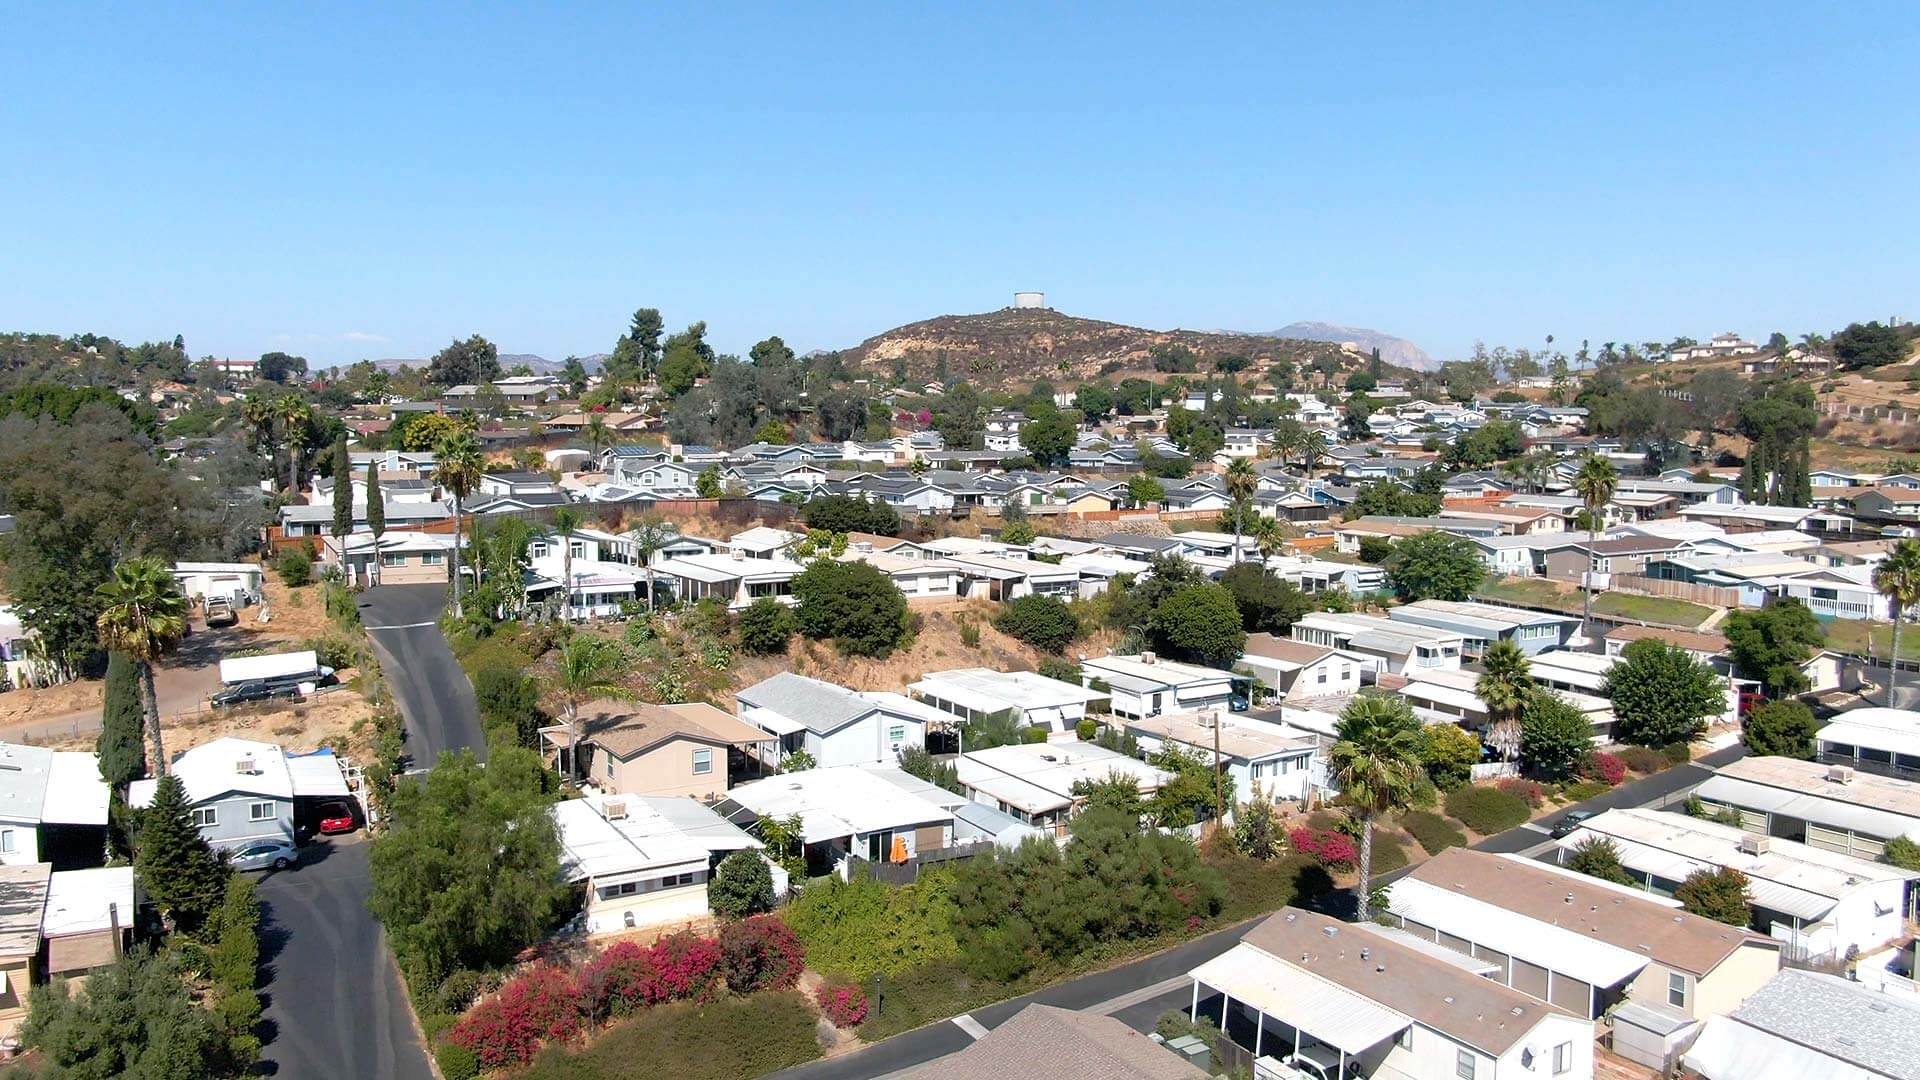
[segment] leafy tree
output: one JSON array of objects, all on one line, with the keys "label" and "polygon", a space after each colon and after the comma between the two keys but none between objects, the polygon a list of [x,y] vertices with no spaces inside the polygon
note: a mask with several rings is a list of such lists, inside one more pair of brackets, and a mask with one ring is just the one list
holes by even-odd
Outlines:
[{"label": "leafy tree", "polygon": [[1576,844],[1568,853],[1564,865],[1569,870],[1616,884],[1629,886],[1637,884],[1622,863],[1618,848],[1610,838],[1595,836]]},{"label": "leafy tree", "polygon": [[154,767],[163,775],[167,772],[152,665],[176,646],[186,633],[186,600],[180,593],[166,563],[157,558],[147,557],[122,562],[114,568],[113,577],[95,590],[101,606],[97,620],[102,648],[123,653],[138,673],[147,720]]},{"label": "leafy tree", "polygon": [[1358,555],[1362,562],[1373,565],[1383,564],[1393,556],[1394,544],[1390,538],[1383,536],[1363,536],[1360,541]]},{"label": "leafy tree", "polygon": [[1438,531],[1429,531],[1405,539],[1396,544],[1386,564],[1395,591],[1404,600],[1436,599],[1454,601],[1466,600],[1485,578],[1486,569],[1474,544],[1463,537]]},{"label": "leafy tree", "polygon": [[1061,464],[1066,461],[1073,446],[1077,428],[1074,423],[1056,411],[1053,415],[1032,420],[1021,427],[1019,435],[1020,445],[1041,466]]},{"label": "leafy tree", "polygon": [[141,684],[136,666],[122,652],[110,652],[104,684],[102,726],[96,745],[102,779],[118,794],[124,794],[127,784],[146,775],[147,767],[142,738],[144,719]]},{"label": "leafy tree", "polygon": [[193,822],[185,790],[178,778],[164,774],[157,782],[152,802],[141,812],[134,867],[146,894],[180,927],[190,931],[199,928],[219,903],[228,871],[223,861],[213,852]]},{"label": "leafy tree", "polygon": [[[1100,778],[1078,780],[1072,785],[1071,794],[1079,801],[1082,809],[1102,808],[1138,818],[1146,812],[1147,806],[1140,792],[1138,780],[1134,776],[1116,770]],[[1192,821],[1192,812],[1187,809],[1186,821]],[[1206,797],[1212,798],[1209,791]]]},{"label": "leafy tree", "polygon": [[1341,714],[1336,730],[1337,741],[1328,754],[1328,775],[1355,811],[1361,827],[1358,894],[1360,921],[1370,918],[1373,841],[1373,824],[1380,816],[1410,806],[1417,777],[1421,774],[1425,741],[1421,725],[1403,699],[1368,694],[1355,698]]},{"label": "leafy tree", "polygon": [[437,386],[476,385],[497,381],[502,375],[497,346],[476,333],[464,341],[455,340],[431,359],[426,372],[427,381]]},{"label": "leafy tree", "polygon": [[866,563],[817,560],[793,580],[792,591],[797,600],[795,611],[800,631],[812,639],[831,639],[839,650],[850,655],[885,657],[904,641],[908,633],[908,611],[905,597],[885,573]]},{"label": "leafy tree", "polygon": [[1736,430],[1751,442],[1742,477],[1743,496],[1750,502],[1803,507],[1811,503],[1809,464],[1810,438],[1820,418],[1812,387],[1799,382],[1773,382],[1740,406]]},{"label": "leafy tree", "polygon": [[1198,365],[1198,358],[1191,348],[1177,343],[1163,343],[1152,346],[1149,351],[1149,358],[1154,371],[1165,373],[1187,373],[1196,372]]},{"label": "leafy tree", "polygon": [[1100,384],[1084,384],[1076,390],[1074,398],[1074,408],[1092,421],[1105,416],[1114,409],[1114,398],[1110,388]]},{"label": "leafy tree", "polygon": [[903,525],[897,511],[882,501],[851,495],[824,494],[815,496],[802,505],[801,516],[809,528],[840,534],[863,532],[886,536],[897,536]]},{"label": "leafy tree", "polygon": [[1841,368],[1852,370],[1874,368],[1904,362],[1909,348],[1908,336],[1899,328],[1873,321],[1866,323],[1853,323],[1832,336],[1831,345]]},{"label": "leafy tree", "polygon": [[1767,703],[1758,707],[1746,718],[1742,733],[1743,741],[1751,754],[1762,756],[1778,756],[1807,760],[1813,760],[1815,749],[1815,735],[1819,726],[1808,706],[1798,701],[1782,700]]},{"label": "leafy tree", "polygon": [[1920,843],[1903,836],[1896,836],[1886,842],[1882,854],[1883,860],[1889,864],[1905,870],[1920,870]]},{"label": "leafy tree", "polygon": [[753,655],[771,655],[784,653],[791,638],[798,628],[797,620],[791,608],[770,597],[761,597],[748,606],[738,618],[738,628],[742,648]]},{"label": "leafy tree", "polygon": [[1719,627],[1729,643],[1728,651],[1739,677],[1760,680],[1768,697],[1783,697],[1805,692],[1811,684],[1801,667],[1825,643],[1826,633],[1816,617],[1798,601],[1788,598],[1755,610],[1732,611]]},{"label": "leafy tree", "polygon": [[455,542],[452,549],[452,597],[454,618],[459,618],[462,613],[461,545],[458,541],[461,530],[461,511],[463,503],[477,488],[485,469],[479,442],[472,434],[463,432],[447,439],[437,446],[433,479],[451,496],[451,508],[455,529]]},{"label": "leafy tree", "polygon": [[352,533],[354,524],[352,471],[347,439],[343,434],[336,442],[333,449],[332,477],[333,484],[331,533],[339,542]]},{"label": "leafy tree", "polygon": [[255,370],[257,376],[267,381],[284,384],[294,375],[305,375],[309,364],[305,358],[292,356],[284,352],[273,351],[263,354],[258,360]]},{"label": "leafy tree", "polygon": [[1530,662],[1516,643],[1506,638],[1490,643],[1482,657],[1482,673],[1476,683],[1476,692],[1488,708],[1490,725],[1496,732],[1490,740],[1495,746],[1513,747],[1518,745],[1517,732],[1513,730],[1534,689],[1534,682],[1530,673]]},{"label": "leafy tree", "polygon": [[697,496],[704,499],[718,498],[722,490],[719,470],[717,465],[709,465],[697,475],[695,487]]},{"label": "leafy tree", "polygon": [[475,670],[472,677],[478,712],[490,745],[496,740],[497,734],[504,734],[506,744],[532,746],[542,716],[539,709],[539,686],[535,679],[523,669],[502,663],[490,663]]},{"label": "leafy tree", "polygon": [[1014,545],[1027,545],[1033,543],[1037,537],[1037,533],[1030,521],[1020,519],[1008,523],[1002,530],[999,537],[1001,542]]},{"label": "leafy tree", "polygon": [[1240,616],[1242,627],[1249,632],[1265,632],[1284,637],[1294,622],[1315,609],[1313,599],[1293,584],[1254,562],[1243,562],[1230,567],[1221,577],[1220,583],[1231,595]]},{"label": "leafy tree", "polygon": [[775,903],[774,885],[768,862],[757,850],[739,849],[721,860],[709,882],[708,889],[709,905],[716,914],[726,918],[742,918],[770,911]]},{"label": "leafy tree", "polygon": [[956,793],[965,793],[960,783],[955,765],[938,761],[922,746],[911,746],[900,751],[899,766],[903,772]]},{"label": "leafy tree", "polygon": [[1420,755],[1428,777],[1439,791],[1450,792],[1470,783],[1472,767],[1481,761],[1481,743],[1476,736],[1452,724],[1430,724],[1423,728],[1424,744]]},{"label": "leafy tree", "polygon": [[1437,496],[1414,492],[1393,481],[1375,480],[1363,485],[1357,490],[1353,503],[1345,513],[1347,520],[1368,516],[1428,517],[1437,515],[1441,507],[1441,500]]},{"label": "leafy tree", "polygon": [[1751,896],[1748,877],[1732,867],[1696,870],[1676,887],[1673,895],[1688,912],[1736,927],[1748,927],[1752,922]]},{"label": "leafy tree", "polygon": [[567,393],[570,398],[578,399],[586,390],[590,378],[583,362],[576,356],[569,355],[564,362],[559,377],[567,386]]},{"label": "leafy tree", "polygon": [[1148,632],[1160,650],[1174,657],[1191,659],[1214,666],[1230,663],[1242,653],[1246,636],[1232,593],[1219,584],[1197,584],[1180,588],[1153,607],[1147,626]]},{"label": "leafy tree", "polygon": [[588,701],[604,698],[629,698],[633,695],[618,679],[625,657],[619,644],[611,639],[588,633],[579,633],[567,639],[559,651],[559,658],[552,677],[552,688],[561,699],[561,717],[567,729],[569,772],[576,777],[581,771],[577,752],[579,737],[579,709]]},{"label": "leafy tree", "polygon": [[1136,506],[1144,506],[1150,503],[1163,503],[1167,497],[1164,486],[1157,478],[1141,473],[1130,478],[1127,485],[1128,500]]},{"label": "leafy tree", "polygon": [[64,979],[34,987],[28,1001],[29,1015],[21,1033],[24,1044],[42,1053],[46,1075],[84,1080],[205,1080],[210,1077],[239,1075],[237,1069],[228,1068],[227,1051],[210,1011],[196,1004],[190,992],[187,953],[178,950],[156,955],[140,947],[88,977],[83,992],[74,992]]},{"label": "leafy tree", "polygon": [[1060,653],[1082,633],[1078,620],[1065,602],[1056,597],[1033,594],[1021,597],[1004,606],[992,623],[997,630],[1049,653]]},{"label": "leafy tree", "polygon": [[394,447],[397,441],[399,449],[415,453],[432,451],[442,443],[466,430],[466,426],[455,418],[435,413],[411,413],[401,415],[401,421],[387,432],[387,446]]},{"label": "leafy tree", "polygon": [[1521,716],[1519,748],[1521,764],[1529,773],[1546,779],[1557,780],[1568,777],[1592,750],[1594,735],[1591,721],[1574,706],[1550,691],[1540,690],[1530,695]]},{"label": "leafy tree", "polygon": [[[1885,559],[1874,569],[1872,581],[1877,592],[1889,599],[1893,618],[1892,658],[1900,658],[1900,635],[1907,611],[1920,601],[1920,543],[1912,539],[1900,540]],[[1897,662],[1891,665],[1886,696],[1887,705],[1891,706],[1895,700],[1899,666]]]},{"label": "leafy tree", "polygon": [[560,845],[550,812],[553,796],[547,774],[533,751],[509,747],[492,753],[484,769],[469,751],[444,754],[421,783],[399,785],[392,795],[388,831],[373,842],[371,854],[372,890],[368,905],[384,927],[408,976],[433,986],[456,969],[482,969],[502,964],[546,933],[564,895],[559,865]]},{"label": "leafy tree", "polygon": [[1725,686],[1713,670],[1686,650],[1652,637],[1630,643],[1623,651],[1621,661],[1608,672],[1601,695],[1612,699],[1616,718],[1613,734],[1617,740],[1644,746],[1660,746],[1692,740],[1704,730],[1707,719],[1725,710]]}]

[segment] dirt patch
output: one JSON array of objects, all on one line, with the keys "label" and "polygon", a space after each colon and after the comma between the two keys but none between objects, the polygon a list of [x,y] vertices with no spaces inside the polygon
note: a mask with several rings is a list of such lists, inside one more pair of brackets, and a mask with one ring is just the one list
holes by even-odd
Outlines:
[{"label": "dirt patch", "polygon": [[19,688],[0,695],[0,729],[40,719],[102,708],[103,682],[99,680],[77,680],[44,688]]},{"label": "dirt patch", "polygon": [[325,613],[323,586],[316,584],[294,589],[285,586],[269,569],[264,588],[266,599],[265,609],[272,616],[266,624],[258,622],[261,607],[246,609],[237,628],[245,631],[247,638],[241,647],[261,647],[278,642],[297,643],[323,636],[335,628]]},{"label": "dirt patch", "polygon": [[[305,752],[329,746],[348,756],[366,760],[371,752],[373,706],[355,690],[343,687],[315,695],[305,702],[262,704],[229,709],[212,709],[165,719],[161,727],[168,756],[228,736],[279,744],[291,752]],[[92,750],[98,736],[89,733],[47,744],[57,749]]]}]

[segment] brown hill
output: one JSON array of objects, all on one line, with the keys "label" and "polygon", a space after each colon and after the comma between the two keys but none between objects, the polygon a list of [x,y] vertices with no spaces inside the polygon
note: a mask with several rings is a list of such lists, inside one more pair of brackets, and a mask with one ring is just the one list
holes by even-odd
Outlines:
[{"label": "brown hill", "polygon": [[1256,335],[1182,330],[1153,330],[1073,316],[1049,309],[1005,309],[981,314],[941,316],[895,328],[870,338],[841,354],[850,366],[864,368],[878,376],[890,374],[896,361],[905,361],[909,384],[935,378],[940,371],[982,386],[997,387],[1029,383],[1041,377],[1067,382],[1153,372],[1149,350],[1160,344],[1180,344],[1199,354],[1199,372],[1211,372],[1213,358],[1235,354],[1250,358],[1258,370],[1285,358],[1304,368],[1319,356],[1333,356],[1345,370],[1357,367],[1366,357],[1332,343]]}]

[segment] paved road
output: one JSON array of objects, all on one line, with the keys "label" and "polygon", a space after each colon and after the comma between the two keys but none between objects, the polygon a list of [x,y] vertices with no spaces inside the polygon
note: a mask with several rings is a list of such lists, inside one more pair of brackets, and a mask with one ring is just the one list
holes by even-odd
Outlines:
[{"label": "paved road", "polygon": [[470,748],[484,762],[487,751],[472,687],[437,624],[447,596],[443,585],[387,585],[365,591],[359,600],[360,614],[381,661],[383,673],[399,704],[407,729],[407,749],[415,768],[430,768],[444,751]]},{"label": "paved road", "polygon": [[[1179,976],[1232,947],[1258,920],[1200,937],[1170,950],[1110,970],[1089,975],[1020,998],[979,1009],[968,1015],[987,1030],[991,1030],[1033,1001],[1080,1010],[1100,1007],[1140,1031],[1150,1031],[1161,1014],[1189,1003],[1191,990]],[[790,1080],[862,1080],[889,1075],[966,1047],[973,1039],[949,1020],[904,1033],[847,1056],[797,1067],[773,1075]],[[1736,746],[1703,756],[1693,765],[1677,767],[1620,787],[1569,809],[1597,810],[1655,804],[1704,780],[1717,767],[1745,755],[1744,747]],[[1556,814],[1533,827],[1523,826],[1484,840],[1474,847],[1495,852],[1522,852],[1548,841],[1544,831],[1559,820]],[[1327,895],[1312,906],[1332,914],[1351,919],[1355,898],[1346,889]],[[1408,872],[1404,869],[1375,879],[1377,884],[1387,884]]]},{"label": "paved road", "polygon": [[285,1080],[332,1080],[349,1077],[431,1080],[433,1075],[410,1012],[402,982],[387,949],[381,927],[366,908],[370,885],[367,843],[358,836],[317,843],[304,850],[302,862],[288,871],[268,873],[259,880],[263,910],[263,961],[266,965],[264,1073]]}]

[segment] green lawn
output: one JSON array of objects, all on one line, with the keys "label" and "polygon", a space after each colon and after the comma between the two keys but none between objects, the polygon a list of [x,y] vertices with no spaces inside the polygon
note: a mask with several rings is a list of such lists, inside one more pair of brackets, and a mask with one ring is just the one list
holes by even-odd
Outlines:
[{"label": "green lawn", "polygon": [[[1835,620],[1826,624],[1828,636],[1827,647],[1839,651],[1865,655],[1871,648],[1871,656],[1883,658],[1892,654],[1893,627],[1890,623],[1855,620]],[[1920,659],[1920,626],[1910,622],[1902,627],[1900,645],[1900,656],[1905,659]]]},{"label": "green lawn", "polygon": [[[1676,599],[1615,592],[1602,592],[1595,598],[1593,608],[1596,614],[1689,628],[1697,627],[1712,614],[1713,608]],[[1573,613],[1582,612],[1582,597],[1576,588],[1542,578],[1506,578],[1481,587],[1476,594],[1480,596]]]},{"label": "green lawn", "polygon": [[1564,588],[1554,581],[1542,578],[1503,578],[1482,587],[1476,591],[1481,596],[1563,610],[1579,610],[1580,604],[1579,598],[1571,588]]},{"label": "green lawn", "polygon": [[519,1077],[523,1080],[598,1080],[639,1076],[671,1076],[678,1080],[746,1080],[819,1058],[820,1050],[815,1034],[816,1013],[799,992],[769,992],[743,997],[729,997],[707,1004],[688,1002],[653,1007],[606,1029],[577,1052],[561,1047],[546,1047]]}]

